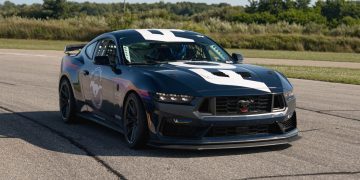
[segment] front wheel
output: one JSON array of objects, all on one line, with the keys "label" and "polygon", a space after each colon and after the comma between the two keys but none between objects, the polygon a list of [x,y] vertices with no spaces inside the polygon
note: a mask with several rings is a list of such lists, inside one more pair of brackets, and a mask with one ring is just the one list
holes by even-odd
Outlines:
[{"label": "front wheel", "polygon": [[127,144],[130,148],[134,148],[134,149],[142,147],[145,145],[147,138],[147,133],[146,116],[144,108],[142,103],[140,99],[137,95],[132,93],[133,94],[130,94],[126,100],[124,107],[124,134]]},{"label": "front wheel", "polygon": [[76,113],[75,100],[71,87],[70,82],[65,79],[64,79],[60,82],[59,95],[59,101],[60,111],[63,121],[67,123],[72,123],[76,121]]}]

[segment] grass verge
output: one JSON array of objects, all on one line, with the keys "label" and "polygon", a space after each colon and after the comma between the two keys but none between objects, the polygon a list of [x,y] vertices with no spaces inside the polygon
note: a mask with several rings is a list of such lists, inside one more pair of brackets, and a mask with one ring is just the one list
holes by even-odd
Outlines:
[{"label": "grass verge", "polygon": [[[343,53],[321,52],[297,51],[268,50],[260,50],[238,49],[228,49],[229,53],[237,52],[242,53],[244,57],[253,58],[262,58],[283,59],[306,60],[328,61],[345,62],[356,62],[360,63],[360,53]],[[46,40],[38,40],[16,39],[0,39],[0,48],[7,49],[23,49],[46,50],[58,50],[62,51],[65,45],[69,44],[84,43],[77,41],[68,41]]]},{"label": "grass verge", "polygon": [[280,71],[280,72],[284,73],[287,77],[292,78],[304,79],[321,81],[332,82],[350,84],[360,85],[360,69],[340,68],[319,67],[303,66],[294,66],[272,65],[261,65],[263,66]]},{"label": "grass verge", "polygon": [[301,51],[295,51],[273,50],[262,50],[240,49],[228,49],[229,53],[231,53],[235,52],[243,54],[244,57],[251,58],[260,58],[281,59],[306,60],[326,61],[343,62],[356,62],[360,63],[360,53],[343,53],[323,52]]},{"label": "grass verge", "polygon": [[76,44],[81,43],[83,42],[75,41],[68,41],[48,40],[37,40],[17,39],[0,39],[0,48],[3,49],[21,49],[40,50],[57,50],[61,51],[64,50],[65,45],[70,44]]}]

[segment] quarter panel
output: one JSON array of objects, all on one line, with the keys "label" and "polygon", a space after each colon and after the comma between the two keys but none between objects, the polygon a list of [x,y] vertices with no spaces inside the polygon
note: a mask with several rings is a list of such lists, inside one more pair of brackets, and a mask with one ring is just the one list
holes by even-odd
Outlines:
[{"label": "quarter panel", "polygon": [[63,77],[64,76],[68,78],[72,86],[73,91],[75,99],[83,101],[83,98],[81,86],[79,79],[79,71],[81,67],[82,65],[83,67],[83,62],[79,56],[64,56],[62,60],[62,64],[61,75],[59,76]]}]

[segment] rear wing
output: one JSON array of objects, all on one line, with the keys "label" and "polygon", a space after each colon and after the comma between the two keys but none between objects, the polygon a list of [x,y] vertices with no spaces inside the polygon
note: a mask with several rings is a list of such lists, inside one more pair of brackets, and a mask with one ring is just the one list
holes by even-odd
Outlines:
[{"label": "rear wing", "polygon": [[87,44],[73,44],[71,45],[66,45],[64,51],[65,54],[70,55],[74,55],[80,52],[80,50]]}]

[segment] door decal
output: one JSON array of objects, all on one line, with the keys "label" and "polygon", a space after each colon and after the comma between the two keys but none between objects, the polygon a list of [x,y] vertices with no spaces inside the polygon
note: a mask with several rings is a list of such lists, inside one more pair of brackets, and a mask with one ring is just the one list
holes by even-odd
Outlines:
[{"label": "door decal", "polygon": [[102,94],[102,87],[101,83],[102,75],[102,69],[99,67],[98,67],[93,71],[91,72],[90,81],[91,100],[94,107],[98,109],[100,109],[101,108],[103,99]]}]

